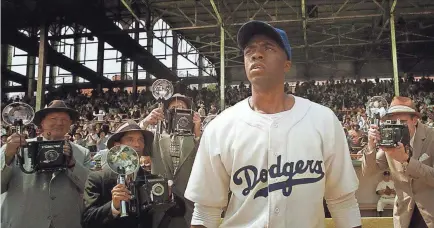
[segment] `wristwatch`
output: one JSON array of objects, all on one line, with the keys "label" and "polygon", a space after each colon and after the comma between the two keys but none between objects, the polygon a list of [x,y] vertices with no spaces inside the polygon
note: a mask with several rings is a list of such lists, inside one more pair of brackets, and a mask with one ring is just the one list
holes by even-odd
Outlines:
[{"label": "wristwatch", "polygon": [[408,153],[408,159],[404,162],[401,163],[403,168],[403,171],[406,172],[408,164],[409,164],[411,157],[410,153],[409,155]]}]

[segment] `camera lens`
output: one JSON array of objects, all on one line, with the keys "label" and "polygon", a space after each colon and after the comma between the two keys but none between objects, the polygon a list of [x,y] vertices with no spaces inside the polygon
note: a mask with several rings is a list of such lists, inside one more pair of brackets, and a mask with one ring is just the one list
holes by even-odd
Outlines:
[{"label": "camera lens", "polygon": [[59,156],[59,154],[54,150],[48,150],[50,151],[46,151],[45,154],[45,159],[50,162],[55,161]]},{"label": "camera lens", "polygon": [[158,193],[162,193],[163,192],[163,188],[162,188],[159,186],[155,188],[155,192]]},{"label": "camera lens", "polygon": [[178,122],[178,126],[181,128],[186,128],[188,126],[189,122],[189,121],[186,117],[182,116],[184,117],[179,118]]},{"label": "camera lens", "polygon": [[164,194],[164,186],[160,183],[158,183],[152,186],[152,194],[156,196],[160,196]]}]

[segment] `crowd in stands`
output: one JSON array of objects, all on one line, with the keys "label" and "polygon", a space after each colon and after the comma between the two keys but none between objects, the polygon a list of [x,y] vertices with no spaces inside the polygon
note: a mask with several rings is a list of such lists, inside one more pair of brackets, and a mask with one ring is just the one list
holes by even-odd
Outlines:
[{"label": "crowd in stands", "polygon": [[[95,151],[105,148],[105,143],[111,132],[124,121],[128,119],[140,120],[147,116],[156,107],[156,102],[150,91],[143,90],[139,91],[136,100],[130,92],[119,90],[92,90],[90,94],[85,94],[78,90],[59,90],[46,94],[45,100],[46,104],[55,99],[62,99],[72,108],[76,109],[82,114],[80,122],[72,127],[69,138]],[[301,83],[297,82],[294,88],[290,87],[288,83],[284,84],[287,93],[292,93],[298,96],[303,97],[331,108],[342,122],[351,149],[355,152],[366,142],[366,131],[368,127],[368,118],[365,113],[365,105],[371,96],[383,96],[389,103],[393,97],[394,86],[392,80],[382,80],[376,79],[374,80],[348,80],[319,82],[309,81]],[[422,78],[418,80],[408,76],[408,79],[399,81],[400,95],[410,97],[414,100],[423,116],[422,121],[434,128],[434,110],[434,83],[432,79]],[[192,89],[185,85],[177,84],[174,91],[186,95],[192,98],[195,104],[195,109],[202,117],[219,112],[218,106],[220,97],[219,90],[215,85],[198,89]],[[242,83],[236,86],[227,86],[225,93],[227,108],[251,95],[249,85]],[[21,101],[34,106],[35,99],[15,97],[9,98],[3,96],[2,105],[2,110],[8,103]],[[2,142],[11,132],[11,128],[2,123]],[[37,134],[37,130],[30,126],[24,130],[29,136]]]}]

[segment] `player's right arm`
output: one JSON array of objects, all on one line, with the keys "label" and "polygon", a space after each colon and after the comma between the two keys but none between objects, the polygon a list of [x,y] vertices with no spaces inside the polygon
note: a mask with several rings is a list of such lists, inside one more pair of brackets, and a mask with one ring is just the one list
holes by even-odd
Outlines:
[{"label": "player's right arm", "polygon": [[186,190],[185,197],[195,203],[195,206],[191,223],[193,228],[202,227],[211,228],[218,227],[220,223],[222,210],[227,205],[228,199],[228,193],[230,178],[221,160],[221,152],[224,147],[219,141],[223,141],[216,134],[216,132],[213,127],[214,125],[210,125],[202,136]]},{"label": "player's right arm", "polygon": [[384,194],[384,190],[385,190],[382,184],[382,182],[380,182],[377,186],[376,190],[376,194],[380,195],[380,196]]},{"label": "player's right arm", "polygon": [[380,150],[377,151],[376,146],[377,143],[380,139],[380,134],[376,125],[371,125],[371,126],[368,132],[368,145],[363,149],[362,154],[363,154],[362,161],[362,172],[364,176],[368,176],[377,173],[381,170],[384,170],[388,168],[388,163],[384,151]]}]

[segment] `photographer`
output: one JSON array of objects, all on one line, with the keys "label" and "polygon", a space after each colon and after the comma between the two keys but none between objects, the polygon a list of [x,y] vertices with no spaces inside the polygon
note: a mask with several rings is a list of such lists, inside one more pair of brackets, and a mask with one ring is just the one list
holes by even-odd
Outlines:
[{"label": "photographer", "polygon": [[[24,137],[15,133],[8,138],[6,144],[2,146],[1,157],[1,194],[7,192],[1,210],[1,223],[2,227],[16,228],[28,227],[49,228],[80,228],[80,217],[83,206],[81,196],[90,166],[90,155],[88,150],[83,147],[71,142],[65,142],[64,147],[64,154],[69,168],[65,171],[47,172],[26,174],[21,171],[19,166],[15,163],[15,155],[19,150],[20,146],[24,146],[31,141],[36,141],[36,137],[26,141]],[[78,112],[68,108],[63,101],[56,100],[51,103],[47,107],[36,112],[33,120],[35,125],[41,128],[44,141],[63,140],[70,127],[78,118]],[[24,168],[29,169],[30,164],[26,161]]]},{"label": "photographer", "polygon": [[396,195],[394,211],[394,227],[406,228],[434,227],[434,130],[429,128],[419,121],[420,115],[411,99],[406,97],[395,97],[392,102],[383,120],[399,120],[408,126],[410,137],[410,145],[405,146],[401,143],[395,148],[380,146],[377,151],[377,145],[381,140],[379,126],[372,125],[368,134],[369,139],[368,146],[362,152],[364,153],[362,166],[363,174],[368,175],[377,173],[381,170],[385,170],[389,168],[396,187]]},{"label": "photographer", "polygon": [[[168,179],[173,181],[172,190],[176,204],[164,214],[155,215],[155,224],[159,224],[158,227],[174,227],[179,228],[190,227],[190,223],[194,207],[193,203],[185,198],[184,194],[190,175],[193,163],[196,155],[198,142],[201,134],[201,120],[198,113],[194,111],[193,120],[193,135],[189,136],[179,136],[169,135],[166,131],[158,137],[155,137],[153,146],[152,161],[152,173],[166,176]],[[185,96],[178,94],[174,94],[165,104],[166,111],[176,108],[185,109],[192,109],[192,101]],[[150,125],[155,125],[160,121],[164,120],[164,114],[162,108],[156,108],[139,124],[144,129]],[[177,147],[179,151],[175,151]]]},{"label": "photographer", "polygon": [[[139,219],[134,216],[123,217],[119,217],[121,201],[129,201],[131,196],[129,191],[124,184],[117,184],[117,174],[110,170],[107,165],[103,165],[103,170],[90,173],[85,186],[84,196],[85,208],[82,218],[82,222],[83,228],[100,228],[138,227],[139,224],[141,228],[152,227],[152,215],[143,216]],[[148,157],[151,151],[153,138],[152,132],[146,130],[142,130],[134,121],[130,120],[119,127],[113,135],[107,140],[107,148],[110,149],[114,146],[121,145],[126,145],[131,147],[137,152],[140,157],[141,166],[146,167],[145,163],[147,159],[143,159],[141,156]],[[137,175],[143,175],[143,170],[141,167]]]}]

